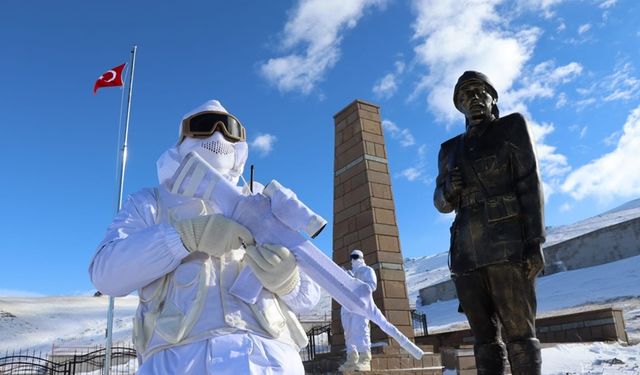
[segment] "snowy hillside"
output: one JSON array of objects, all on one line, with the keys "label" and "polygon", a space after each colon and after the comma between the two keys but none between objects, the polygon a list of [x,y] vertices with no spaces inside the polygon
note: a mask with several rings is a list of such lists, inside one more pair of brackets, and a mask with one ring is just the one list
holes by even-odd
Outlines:
[{"label": "snowy hillside", "polygon": [[[544,245],[546,247],[589,233],[593,231],[640,217],[640,199],[636,199],[613,209],[602,214],[568,225],[547,228],[547,239]],[[439,254],[405,260],[405,269],[407,276],[407,281],[410,303],[415,305],[416,297],[418,296],[419,290],[428,286],[442,282],[450,278],[448,267],[448,254],[446,251]]]},{"label": "snowy hillside", "polygon": [[[79,347],[100,345],[104,343],[108,297],[75,296],[72,297],[0,297],[0,355],[6,350],[12,350],[28,348],[46,352],[51,351],[52,346]],[[116,308],[114,318],[114,342],[131,342],[132,321],[138,302],[138,296],[129,296],[116,299]]]},{"label": "snowy hillside", "polygon": [[450,278],[450,274],[448,266],[448,252],[445,252],[437,254],[418,258],[405,259],[406,282],[408,289],[410,306],[415,306],[419,290],[425,287],[445,281]]},{"label": "snowy hillside", "polygon": [[546,246],[550,246],[593,231],[602,228],[640,217],[640,199],[636,199],[604,213],[569,225],[548,228]]},{"label": "snowy hillside", "polygon": [[[537,286],[538,312],[540,316],[550,315],[551,312],[594,305],[612,305],[623,304],[628,301],[636,301],[637,306],[631,305],[625,306],[625,320],[630,338],[640,343],[640,255],[607,264],[549,275],[538,279]],[[445,330],[454,325],[466,324],[465,316],[457,312],[458,301],[456,300],[442,301],[425,306],[421,306],[417,309],[426,314],[430,332]]]}]

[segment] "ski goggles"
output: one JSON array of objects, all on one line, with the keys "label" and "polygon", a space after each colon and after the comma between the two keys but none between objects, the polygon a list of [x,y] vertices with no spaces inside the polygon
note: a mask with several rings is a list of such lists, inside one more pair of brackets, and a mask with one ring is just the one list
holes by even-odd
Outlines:
[{"label": "ski goggles", "polygon": [[242,124],[232,115],[221,113],[210,112],[208,113],[202,113],[186,119],[182,122],[182,137],[181,142],[184,137],[201,138],[205,138],[211,136],[217,130],[221,131],[228,140],[233,142],[246,141],[246,131]]},{"label": "ski goggles", "polygon": [[352,254],[351,256],[350,254],[350,259],[355,260],[359,259],[361,257],[357,254]]}]

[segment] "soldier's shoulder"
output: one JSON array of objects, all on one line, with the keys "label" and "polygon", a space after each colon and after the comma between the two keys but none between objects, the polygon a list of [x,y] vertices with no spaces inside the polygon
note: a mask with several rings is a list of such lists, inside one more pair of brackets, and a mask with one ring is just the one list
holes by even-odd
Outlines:
[{"label": "soldier's shoulder", "polygon": [[512,113],[506,116],[502,117],[498,120],[500,125],[506,130],[510,132],[520,133],[524,131],[528,131],[527,129],[527,125],[526,121],[524,117],[521,113]]},{"label": "soldier's shoulder", "polygon": [[510,126],[517,127],[526,126],[526,120],[522,114],[518,112],[516,112],[500,118],[499,121],[503,124]]},{"label": "soldier's shoulder", "polygon": [[463,136],[463,134],[459,134],[447,140],[441,144],[441,148],[443,149],[447,149],[455,145],[461,136]]}]

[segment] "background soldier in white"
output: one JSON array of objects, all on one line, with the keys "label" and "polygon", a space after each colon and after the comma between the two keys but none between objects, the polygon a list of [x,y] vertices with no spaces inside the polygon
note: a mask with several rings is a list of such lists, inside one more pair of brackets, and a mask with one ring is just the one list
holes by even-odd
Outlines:
[{"label": "background soldier in white", "polygon": [[[344,332],[347,355],[347,359],[340,367],[340,371],[371,371],[371,350],[370,329],[369,320],[362,316],[351,312],[344,307],[341,307],[341,320]],[[353,250],[350,255],[352,267],[349,274],[367,284],[370,288],[372,294],[377,288],[377,278],[374,270],[365,264],[364,256],[361,250]]]}]

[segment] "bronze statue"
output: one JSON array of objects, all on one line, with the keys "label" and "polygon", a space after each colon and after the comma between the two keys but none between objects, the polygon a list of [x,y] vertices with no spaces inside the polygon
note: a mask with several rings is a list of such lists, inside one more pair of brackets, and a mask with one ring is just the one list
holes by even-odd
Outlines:
[{"label": "bronze statue", "polygon": [[535,335],[535,317],[536,311],[535,278],[544,266],[541,244],[546,240],[543,221],[543,197],[535,153],[525,120],[521,114],[515,113],[500,118],[497,104],[498,94],[486,76],[476,71],[466,71],[459,79],[454,89],[453,101],[457,109],[466,116],[466,131],[443,143],[439,152],[437,185],[434,195],[434,204],[440,212],[447,213],[455,210],[456,216],[451,228],[450,267],[460,303],[467,317],[475,337],[474,351],[478,374],[500,374],[504,372],[505,348],[508,354],[512,375],[540,374],[541,368],[540,344]]}]

